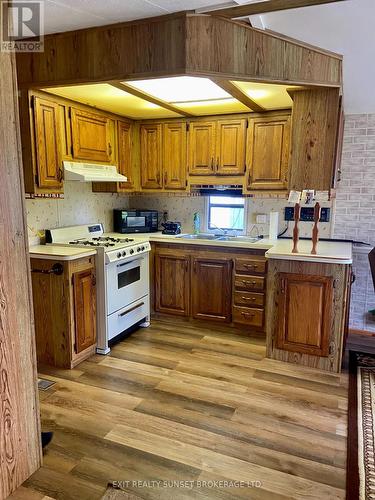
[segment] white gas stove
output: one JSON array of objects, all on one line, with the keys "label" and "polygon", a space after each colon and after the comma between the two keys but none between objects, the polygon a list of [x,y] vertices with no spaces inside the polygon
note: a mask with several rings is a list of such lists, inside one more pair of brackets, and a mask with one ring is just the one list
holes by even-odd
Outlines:
[{"label": "white gas stove", "polygon": [[97,353],[106,354],[110,351],[109,342],[122,333],[137,324],[142,327],[149,327],[150,309],[149,276],[149,252],[151,248],[148,241],[135,240],[121,235],[105,234],[102,224],[91,224],[46,230],[46,244],[69,246],[86,247],[93,247],[97,250],[96,263],[97,285],[97,326],[98,338]]}]

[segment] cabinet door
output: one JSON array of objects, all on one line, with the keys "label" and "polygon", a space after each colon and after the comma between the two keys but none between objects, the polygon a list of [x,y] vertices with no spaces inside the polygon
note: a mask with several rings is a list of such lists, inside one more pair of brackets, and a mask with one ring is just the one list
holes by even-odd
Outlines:
[{"label": "cabinet door", "polygon": [[248,189],[267,190],[283,190],[287,188],[287,180],[289,157],[290,127],[290,117],[287,115],[283,116],[265,117],[249,119],[247,146],[248,184]]},{"label": "cabinet door", "polygon": [[166,253],[156,250],[155,255],[155,310],[158,312],[173,314],[183,316],[188,316],[190,308],[190,257],[186,254],[175,251],[170,253]]},{"label": "cabinet door", "polygon": [[96,343],[96,294],[95,275],[93,269],[89,269],[72,274],[73,275],[74,316],[75,320],[75,350],[77,354]]},{"label": "cabinet door", "polygon": [[216,157],[216,173],[223,175],[240,175],[245,173],[245,154],[246,132],[247,119],[239,119],[237,120],[221,120],[217,122]]},{"label": "cabinet door", "polygon": [[132,162],[132,138],[133,130],[132,125],[128,122],[118,121],[118,167],[119,173],[127,177],[127,182],[121,182],[119,185],[120,190],[130,190],[134,189],[134,174]]},{"label": "cabinet door", "polygon": [[194,175],[211,175],[215,173],[215,148],[216,126],[216,122],[198,122],[191,122],[189,129],[189,141],[188,152],[189,174]]},{"label": "cabinet door", "polygon": [[186,163],[187,159],[186,142],[186,122],[173,122],[164,124],[163,133],[163,159],[164,181],[164,188],[170,190],[181,190],[186,189]]},{"label": "cabinet door", "polygon": [[162,125],[158,123],[159,124],[141,124],[140,129],[140,151],[141,179],[141,184],[143,189],[162,189],[163,185],[162,174],[162,162],[161,158],[162,142]]},{"label": "cabinet door", "polygon": [[37,183],[40,188],[55,189],[62,189],[62,166],[60,146],[60,122],[59,105],[55,102],[34,96],[33,100],[35,127],[36,153]]},{"label": "cabinet door", "polygon": [[193,259],[192,264],[192,316],[197,319],[208,319],[229,322],[231,318],[232,286],[232,261],[227,259],[203,258],[198,257]]},{"label": "cabinet door", "polygon": [[111,121],[107,116],[87,112],[76,108],[71,108],[71,122],[72,132],[73,156],[75,159],[109,163],[113,160],[113,148],[110,131]]},{"label": "cabinet door", "polygon": [[277,347],[284,350],[317,356],[329,356],[329,340],[332,323],[333,279],[329,277],[288,273],[279,273],[279,287],[280,293],[278,311],[278,326]]}]

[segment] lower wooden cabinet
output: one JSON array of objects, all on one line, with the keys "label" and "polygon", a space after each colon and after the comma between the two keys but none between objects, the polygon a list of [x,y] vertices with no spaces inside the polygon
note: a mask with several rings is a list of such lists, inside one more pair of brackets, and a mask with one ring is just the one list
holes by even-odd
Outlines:
[{"label": "lower wooden cabinet", "polygon": [[192,256],[192,285],[191,289],[192,299],[192,316],[196,319],[205,319],[228,322],[231,321],[232,270],[232,259],[226,258],[221,259],[213,257],[196,257]]},{"label": "lower wooden cabinet", "polygon": [[329,338],[331,327],[333,303],[333,277],[288,273],[279,273],[280,298],[278,308],[278,325],[277,348],[285,350],[319,356],[328,356],[329,348]]},{"label": "lower wooden cabinet", "polygon": [[71,261],[63,261],[31,258],[31,264],[37,356],[38,363],[64,368],[72,368],[95,352],[96,344],[96,298],[95,257],[94,256]]},{"label": "lower wooden cabinet", "polygon": [[189,317],[194,319],[215,321],[238,324],[241,328],[263,331],[265,322],[265,277],[267,270],[267,263],[264,255],[265,251],[259,250],[207,247],[200,245],[192,245],[156,243],[152,245],[154,258],[153,275],[151,279],[154,283],[154,308],[157,313],[161,313]]},{"label": "lower wooden cabinet", "polygon": [[155,254],[155,311],[163,313],[168,313],[183,316],[188,316],[190,311],[190,256],[183,251],[178,251],[172,252],[165,249],[156,249]]}]

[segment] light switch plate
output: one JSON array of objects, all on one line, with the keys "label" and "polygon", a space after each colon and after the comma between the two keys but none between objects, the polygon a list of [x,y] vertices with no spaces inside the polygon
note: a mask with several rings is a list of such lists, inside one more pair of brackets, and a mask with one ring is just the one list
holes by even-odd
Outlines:
[{"label": "light switch plate", "polygon": [[257,214],[256,217],[256,223],[259,224],[263,224],[267,223],[267,215],[265,214]]}]

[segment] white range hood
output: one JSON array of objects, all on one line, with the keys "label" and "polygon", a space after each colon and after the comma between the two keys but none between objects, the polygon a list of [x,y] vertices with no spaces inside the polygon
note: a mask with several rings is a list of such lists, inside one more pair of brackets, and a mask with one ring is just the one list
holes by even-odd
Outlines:
[{"label": "white range hood", "polygon": [[64,180],[67,181],[94,182],[126,182],[127,178],[117,172],[116,166],[112,165],[106,165],[83,163],[65,161],[63,162],[64,168]]}]

